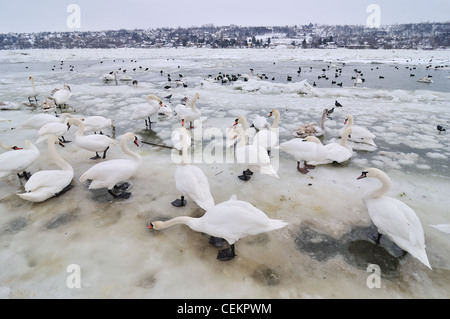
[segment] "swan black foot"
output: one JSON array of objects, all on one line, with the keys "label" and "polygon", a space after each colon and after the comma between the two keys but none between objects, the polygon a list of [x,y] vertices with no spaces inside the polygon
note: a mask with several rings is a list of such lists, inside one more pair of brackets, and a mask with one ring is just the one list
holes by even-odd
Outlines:
[{"label": "swan black foot", "polygon": [[131,196],[131,192],[122,192],[117,194],[113,192],[110,190],[107,191],[115,198],[122,199],[127,199]]},{"label": "swan black foot", "polygon": [[305,174],[306,174],[310,171],[308,169],[304,167],[302,168],[301,169],[300,164],[301,163],[297,162],[297,169],[300,173]]},{"label": "swan black foot", "polygon": [[316,167],[314,165],[310,165],[306,163],[304,163],[304,168],[309,169],[313,169]]},{"label": "swan black foot", "polygon": [[17,176],[20,178],[25,178],[25,180],[29,180],[29,178],[33,175],[30,173],[25,171],[24,170],[22,174],[17,173]]},{"label": "swan black foot", "polygon": [[70,143],[71,141],[66,140],[63,135],[62,137],[61,135],[60,141],[63,143]]},{"label": "swan black foot", "polygon": [[217,258],[218,259],[222,261],[227,261],[232,259],[236,256],[235,253],[234,244],[233,244],[229,247],[227,248],[219,251]]},{"label": "swan black foot", "polygon": [[251,176],[252,174],[253,176],[253,172],[251,170],[247,169],[246,171],[243,171],[243,175],[238,176],[239,179],[246,181],[250,180]]},{"label": "swan black foot", "polygon": [[106,153],[109,149],[109,145],[104,152],[103,155],[103,159],[107,158],[106,157]]},{"label": "swan black foot", "polygon": [[90,158],[91,160],[95,160],[101,158],[96,151],[96,156]]},{"label": "swan black foot", "polygon": [[118,184],[114,186],[115,191],[116,190],[123,191],[129,188],[130,186],[131,185],[127,182],[123,182],[125,183]]},{"label": "swan black foot", "polygon": [[209,242],[209,243],[213,245],[217,248],[223,247],[226,243],[227,243],[225,239],[217,237],[211,236]]},{"label": "swan black foot", "polygon": [[171,202],[172,205],[176,207],[182,207],[186,206],[187,202],[188,201],[184,200],[184,196],[181,196],[181,199],[176,199],[175,201]]},{"label": "swan black foot", "polygon": [[382,234],[378,233],[377,234],[377,235],[372,234],[368,234],[368,237],[374,241],[375,243],[379,245],[380,244],[380,240],[382,236]]}]

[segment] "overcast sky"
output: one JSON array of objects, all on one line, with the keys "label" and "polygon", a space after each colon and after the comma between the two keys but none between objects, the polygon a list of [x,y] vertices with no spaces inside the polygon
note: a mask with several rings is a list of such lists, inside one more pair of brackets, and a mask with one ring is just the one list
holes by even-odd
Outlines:
[{"label": "overcast sky", "polygon": [[[18,32],[65,31],[90,31],[128,29],[143,29],[163,27],[178,27],[201,26],[207,24],[222,26],[233,24],[240,26],[273,26],[300,25],[312,23],[335,25],[366,25],[368,17],[376,12],[372,10],[367,12],[368,5],[374,4],[378,6],[381,25],[421,22],[450,22],[450,0],[307,0],[179,0],[23,0],[0,0],[0,33]],[[76,11],[67,11],[69,4],[76,4],[79,9],[79,19],[66,23],[69,17],[75,17]],[[79,28],[74,28],[74,22],[79,21]]]}]

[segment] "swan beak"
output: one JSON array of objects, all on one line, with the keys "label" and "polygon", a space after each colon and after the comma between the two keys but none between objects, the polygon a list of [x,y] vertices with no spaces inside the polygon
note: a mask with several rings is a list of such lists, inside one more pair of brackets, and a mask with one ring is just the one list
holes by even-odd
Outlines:
[{"label": "swan beak", "polygon": [[268,117],[271,117],[273,114],[272,110],[271,112],[270,112]]},{"label": "swan beak", "polygon": [[151,222],[150,225],[146,228],[149,229],[153,229],[153,225]]},{"label": "swan beak", "polygon": [[345,119],[344,124],[345,125],[347,123],[348,119]]},{"label": "swan beak", "polygon": [[13,150],[21,150],[24,148],[16,147],[18,146],[14,146],[10,148]]},{"label": "swan beak", "polygon": [[138,148],[139,146],[138,139],[139,138],[135,137],[134,142],[134,143]]},{"label": "swan beak", "polygon": [[367,173],[369,173],[367,171],[363,171],[359,177],[358,176],[357,180],[362,179],[367,177]]},{"label": "swan beak", "polygon": [[240,120],[236,119],[234,124],[232,125],[235,126],[238,124],[239,121]]}]

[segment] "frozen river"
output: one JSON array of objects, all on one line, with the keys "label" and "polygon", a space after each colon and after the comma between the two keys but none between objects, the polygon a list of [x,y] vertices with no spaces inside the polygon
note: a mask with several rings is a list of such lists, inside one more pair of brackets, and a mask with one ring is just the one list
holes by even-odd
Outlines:
[{"label": "frozen river", "polygon": [[[448,51],[295,50],[113,49],[107,50],[48,50],[0,51],[0,101],[14,103],[18,109],[0,111],[0,142],[24,147],[24,140],[37,141],[38,131],[21,127],[22,123],[43,110],[28,106],[27,93],[31,91],[30,75],[39,91],[38,104],[56,88],[69,84],[72,94],[69,112],[76,117],[100,115],[113,120],[116,132],[107,129],[103,132],[116,138],[131,130],[139,137],[140,147],[136,150],[143,158],[143,167],[131,181],[130,199],[114,199],[105,189],[91,190],[78,179],[94,163],[91,152],[79,148],[72,142],[56,150],[74,169],[73,187],[65,193],[41,203],[28,202],[16,195],[24,192],[24,181],[15,175],[0,179],[0,298],[379,298],[450,298],[450,235],[429,226],[450,223],[448,190],[450,186],[449,162],[450,142],[448,132],[437,133],[437,124],[448,128],[450,121],[450,55]],[[180,195],[175,187],[176,167],[170,133],[180,125],[174,116],[154,115],[151,129],[146,128],[144,120],[131,120],[132,109],[152,93],[174,109],[186,95],[192,100],[196,92],[200,94],[196,105],[202,114],[193,131],[192,160],[206,175],[216,204],[226,201],[234,194],[263,211],[271,218],[285,220],[289,226],[278,230],[244,238],[236,243],[236,258],[223,262],[216,259],[217,249],[208,243],[209,236],[179,225],[160,231],[146,229],[150,222],[185,215],[199,218],[205,211],[188,197],[186,207],[176,208],[170,203]],[[275,149],[271,157],[280,179],[256,173],[247,183],[238,179],[244,167],[226,159],[232,148],[218,154],[223,132],[242,114],[250,123],[256,115],[267,116],[272,109],[280,111],[279,142],[292,139],[291,133],[307,122],[319,122],[324,108],[331,109],[337,100],[342,104],[326,122],[325,145],[336,138],[347,114],[352,114],[356,125],[364,126],[375,135],[376,150],[367,151],[354,150],[350,160],[342,164],[320,165],[305,175],[298,172],[294,157]],[[378,247],[366,234],[376,232],[361,198],[363,193],[379,185],[375,179],[356,180],[366,167],[376,167],[386,172],[394,183],[389,195],[402,201],[415,210],[423,226],[427,253],[432,270],[410,255],[399,257],[399,252],[386,237]],[[48,154],[46,142],[36,143],[41,155],[28,170],[32,172],[56,167]],[[104,83],[101,76],[115,70],[138,81],[137,88],[129,82]],[[380,287],[370,288],[368,282],[370,265],[380,266]],[[251,78],[225,83],[211,80],[220,74],[248,74]],[[126,157],[118,145],[109,149],[106,160]],[[71,286],[74,270],[79,270],[80,288]],[[71,141],[75,138],[76,127],[71,127],[65,138]],[[353,77],[357,74],[366,81],[355,86]],[[421,77],[430,77],[434,83],[418,83]],[[183,80],[185,85],[176,85],[177,80]]]}]

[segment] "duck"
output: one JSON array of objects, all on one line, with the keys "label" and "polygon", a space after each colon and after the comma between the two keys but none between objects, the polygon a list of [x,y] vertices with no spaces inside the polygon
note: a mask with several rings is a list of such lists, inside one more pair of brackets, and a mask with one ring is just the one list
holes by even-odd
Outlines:
[{"label": "duck", "polygon": [[235,243],[240,239],[251,235],[255,235],[287,227],[288,223],[282,220],[272,219],[268,217],[265,213],[248,202],[242,200],[238,200],[236,195],[232,195],[229,200],[218,204],[207,210],[205,214],[200,217],[181,216],[175,217],[167,221],[152,221],[147,228],[155,230],[162,230],[179,224],[183,224],[195,231],[207,234],[211,236],[210,243],[218,242],[214,239],[224,239],[229,246],[219,251],[217,259],[221,261],[227,261],[236,257],[235,250]]},{"label": "duck", "polygon": [[185,123],[185,119],[183,116],[181,119],[181,127],[177,129],[173,130],[172,134],[171,135],[171,140],[174,148],[181,152],[183,149],[183,147],[189,148],[190,147],[192,142],[190,134],[187,133],[185,127],[184,128]]},{"label": "duck", "polygon": [[84,123],[80,119],[74,118],[69,119],[69,123],[75,125],[79,127],[76,133],[75,138],[75,144],[80,148],[91,151],[95,152],[97,154],[89,159],[95,160],[100,158],[97,152],[103,152],[102,158],[104,159],[106,158],[106,154],[110,147],[114,146],[118,144],[117,140],[111,138],[105,135],[98,134],[84,135]]},{"label": "duck", "polygon": [[354,120],[353,115],[347,114],[344,121],[345,126],[338,130],[338,133],[341,138],[345,133],[346,128],[352,127],[352,132],[351,137],[347,140],[353,144],[351,144],[354,149],[361,149],[358,147],[358,143],[363,144],[367,144],[376,148],[376,144],[373,140],[376,136],[365,128],[354,124]]},{"label": "duck", "polygon": [[43,125],[38,131],[39,138],[37,139],[36,144],[47,139],[49,137],[53,135],[61,136],[60,137],[62,142],[65,143],[71,142],[65,139],[64,136],[70,128],[70,124],[69,120],[71,119],[70,117],[66,117],[63,122],[50,122]]},{"label": "duck", "polygon": [[291,135],[295,137],[304,138],[308,136],[314,136],[319,137],[324,135],[326,129],[325,128],[325,121],[326,117],[328,114],[328,109],[324,109],[322,114],[321,123],[320,125],[314,122],[304,124],[294,132]]},{"label": "duck", "polygon": [[135,145],[139,148],[138,137],[132,132],[127,132],[121,137],[120,144],[123,152],[132,158],[125,159],[115,159],[102,162],[95,165],[90,168],[80,176],[79,181],[84,182],[91,179],[89,189],[98,189],[107,188],[109,193],[115,198],[128,199],[132,193],[123,190],[129,187],[129,183],[126,181],[134,176],[138,172],[142,165],[142,157],[137,153],[131,151],[126,144],[128,140],[132,140]]},{"label": "duck", "polygon": [[32,103],[32,98],[34,99],[36,103],[38,102],[37,97],[39,95],[39,91],[37,89],[35,85],[35,81],[33,76],[29,76],[29,80],[31,80],[32,86],[32,91],[29,93],[28,93],[27,97],[30,103]]},{"label": "duck", "polygon": [[[196,107],[196,103],[199,98],[199,93],[196,93],[190,104],[191,108],[183,107],[177,108],[177,118],[180,119],[184,116],[186,121],[190,122],[190,124],[189,128],[193,129],[194,128],[193,122],[198,119],[199,119],[201,115],[201,111]],[[186,105],[187,107],[187,103],[186,101]]]},{"label": "duck", "polygon": [[115,130],[115,126],[112,119],[110,118],[106,118],[102,116],[95,115],[93,116],[84,117],[83,119],[84,129],[84,133],[90,132],[103,134],[102,130],[106,128],[112,128],[113,133]]},{"label": "duck", "polygon": [[350,135],[351,137],[352,129],[347,127],[346,132],[339,142],[331,142],[323,146],[326,151],[326,157],[321,160],[311,160],[307,163],[313,166],[334,163],[342,163],[348,160],[352,157],[353,153],[352,147],[347,144],[347,140]]},{"label": "duck", "polygon": [[278,110],[274,109],[270,112],[268,117],[274,116],[275,117],[274,121],[272,125],[266,121],[265,128],[258,131],[253,137],[252,143],[256,143],[261,146],[267,149],[268,154],[271,155],[271,149],[277,145],[278,141],[278,126],[280,118],[280,114]]},{"label": "duck", "polygon": [[249,168],[245,171],[243,171],[243,175],[239,175],[238,178],[245,181],[249,181],[253,172],[252,170],[257,171],[262,174],[265,174],[276,178],[280,178],[277,174],[270,161],[270,158],[265,148],[261,146],[257,143],[247,144],[248,137],[247,133],[248,127],[248,122],[244,116],[239,116],[236,120],[234,125],[241,123],[242,129],[240,132],[241,136],[235,150],[235,157],[238,163],[248,164]]},{"label": "duck", "polygon": [[0,155],[0,178],[6,177],[15,174],[20,178],[30,179],[31,174],[25,170],[34,163],[40,156],[40,152],[38,148],[29,140],[25,140],[24,145],[26,146],[22,149],[13,151],[5,152]]},{"label": "duck", "polygon": [[174,201],[171,204],[176,207],[181,207],[186,206],[185,195],[189,196],[196,204],[206,211],[214,206],[215,203],[210,190],[208,179],[200,168],[190,163],[187,150],[188,150],[188,143],[186,142],[189,134],[184,127],[184,120],[182,120],[182,124],[179,131],[180,133],[182,149],[182,158],[180,164],[176,167],[175,175],[176,189],[181,193],[181,198]]},{"label": "duck", "polygon": [[427,256],[423,229],[420,220],[413,209],[401,201],[386,195],[392,187],[392,181],[386,173],[377,168],[368,168],[363,170],[361,174],[357,179],[358,180],[365,178],[376,178],[382,183],[381,187],[374,189],[363,194],[362,198],[372,221],[378,229],[378,234],[373,238],[376,243],[380,244],[381,235],[385,235],[399,247],[416,258],[429,268],[432,269]]},{"label": "duck", "polygon": [[26,192],[17,194],[20,197],[25,200],[33,202],[42,202],[48,199],[61,194],[67,190],[74,176],[74,171],[71,165],[66,162],[56,151],[55,144],[60,142],[57,136],[54,135],[47,138],[49,154],[56,165],[62,169],[58,170],[42,170],[35,173],[29,178],[24,187],[25,191]]},{"label": "duck", "polygon": [[[301,174],[306,174],[310,171],[307,169],[314,169],[315,165],[309,165],[308,162],[310,161],[319,162],[326,159],[327,153],[326,149],[318,138],[314,136],[307,136],[306,138],[302,139],[295,138],[288,141],[284,142],[279,145],[280,149],[289,154],[293,156],[297,161],[297,169]],[[303,167],[300,167],[300,164],[303,160]]]},{"label": "duck", "polygon": [[146,103],[139,104],[134,107],[134,110],[130,118],[133,120],[144,119],[145,119],[145,123],[146,127],[151,128],[152,123],[150,119],[153,115],[157,113],[160,108],[163,104],[162,100],[157,96],[152,94],[148,94],[146,98]]}]

